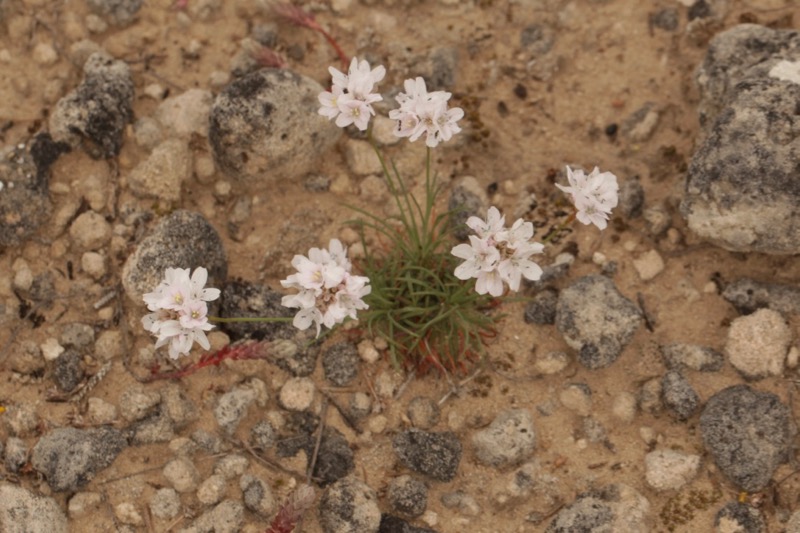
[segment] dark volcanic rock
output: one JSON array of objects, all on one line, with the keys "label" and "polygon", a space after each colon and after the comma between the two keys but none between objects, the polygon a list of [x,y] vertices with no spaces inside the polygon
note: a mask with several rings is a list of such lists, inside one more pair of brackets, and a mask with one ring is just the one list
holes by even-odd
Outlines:
[{"label": "dark volcanic rock", "polygon": [[769,483],[776,468],[789,457],[793,440],[797,430],[788,407],[774,394],[757,391],[746,385],[736,385],[718,392],[708,400],[700,418],[700,429],[704,443],[722,472],[740,489],[749,492],[756,492],[762,489]]},{"label": "dark volcanic rock", "polygon": [[392,444],[395,452],[402,463],[408,468],[414,471],[440,481],[450,481],[455,477],[462,454],[462,445],[454,433],[450,432],[435,433],[412,429],[397,434],[394,438]]}]

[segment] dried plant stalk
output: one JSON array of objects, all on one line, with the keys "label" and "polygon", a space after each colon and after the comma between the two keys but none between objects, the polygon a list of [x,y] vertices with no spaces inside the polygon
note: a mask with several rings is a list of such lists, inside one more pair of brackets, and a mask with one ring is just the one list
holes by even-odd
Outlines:
[{"label": "dried plant stalk", "polygon": [[300,522],[305,512],[309,510],[315,501],[315,493],[314,488],[310,485],[302,484],[288,497],[268,528],[265,533],[292,533]]}]

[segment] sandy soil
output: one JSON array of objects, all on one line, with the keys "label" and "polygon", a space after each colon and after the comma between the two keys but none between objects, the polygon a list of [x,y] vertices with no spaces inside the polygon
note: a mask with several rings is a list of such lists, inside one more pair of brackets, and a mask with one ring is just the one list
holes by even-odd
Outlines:
[{"label": "sandy soil", "polygon": [[[494,501],[512,475],[478,465],[467,444],[457,478],[451,483],[431,483],[428,508],[439,515],[438,532],[483,532],[542,531],[546,525],[525,521],[533,512],[547,516],[588,488],[621,481],[639,489],[651,502],[652,531],[667,531],[669,510],[695,491],[721,494],[717,502],[674,531],[711,531],[715,509],[738,496],[705,455],[699,477],[678,493],[658,493],[645,484],[643,457],[650,449],[639,433],[642,427],[653,428],[660,447],[704,454],[695,416],[686,423],[641,412],[628,424],[611,415],[612,402],[621,391],[636,393],[644,381],[665,371],[655,349],[659,343],[688,342],[722,349],[735,310],[720,297],[713,280],[746,277],[795,284],[800,276],[795,258],[732,253],[704,244],[689,234],[677,210],[686,165],[699,138],[692,75],[712,34],[745,20],[794,28],[792,0],[729,1],[721,18],[687,31],[687,7],[678,1],[576,0],[437,2],[335,0],[309,5],[346,50],[386,64],[389,74],[381,87],[399,86],[431,48],[443,46],[459,50],[453,101],[470,107],[483,126],[436,152],[436,169],[445,180],[472,174],[484,188],[497,184],[491,203],[512,214],[524,193],[535,193],[541,206],[557,198],[548,174],[568,163],[611,170],[623,181],[638,176],[645,190],[646,208],[661,207],[670,220],[670,230],[654,236],[646,219],[618,220],[604,233],[582,226],[547,250],[547,264],[565,247],[577,245],[578,259],[559,287],[601,268],[591,259],[597,252],[619,264],[614,280],[623,295],[642,302],[653,320],[652,332],[643,326],[617,362],[607,369],[591,371],[573,362],[561,373],[542,377],[531,370],[536,358],[553,350],[571,351],[554,327],[524,324],[524,303],[507,303],[501,332],[488,348],[490,364],[443,403],[439,430],[455,427],[463,441],[505,409],[525,406],[535,414],[538,444],[534,457],[554,486],[503,507]],[[154,82],[175,95],[191,87],[210,88],[211,72],[226,71],[251,27],[271,19],[254,1],[228,1],[207,21],[192,16],[191,0],[187,11],[175,10],[169,0],[149,0],[131,26],[92,33],[83,25],[88,11],[83,1],[6,0],[0,33],[0,139],[5,145],[21,142],[42,128],[55,101],[80,82],[80,67],[70,61],[70,45],[88,37],[131,65],[136,86],[135,116],[149,116],[159,102],[143,93]],[[73,321],[122,332],[128,346],[123,356],[135,370],[145,370],[135,355],[151,341],[137,324],[142,309],[134,302],[113,300],[98,311],[91,306],[118,283],[123,256],[111,257],[110,276],[97,283],[80,271],[80,253],[71,249],[68,235],[50,235],[46,226],[23,246],[0,251],[0,293],[4,311],[0,323],[0,405],[34,405],[45,428],[85,424],[85,403],[49,402],[50,378],[23,378],[7,368],[7,353],[29,340],[39,345]],[[318,246],[341,233],[341,223],[351,216],[342,201],[369,202],[338,150],[319,155],[319,172],[334,180],[331,193],[309,193],[299,180],[254,190],[253,212],[234,240],[226,229],[228,215],[243,191],[220,193],[223,174],[187,184],[184,197],[174,206],[137,198],[124,188],[124,175],[147,155],[128,132],[120,157],[113,161],[94,161],[80,150],[64,156],[53,169],[52,186],[66,186],[67,193],[52,196],[55,208],[90,194],[83,177],[97,175],[108,201],[103,212],[114,225],[120,204],[131,201],[158,214],[176,207],[201,211],[223,235],[231,276],[277,285],[290,266],[264,260],[293,241],[282,234],[283,221],[299,224],[313,214]],[[85,489],[102,493],[109,504],[73,522],[73,531],[115,531],[112,505],[133,498],[144,514],[150,495],[165,483],[159,468],[171,454],[166,443],[128,448]],[[400,397],[383,403],[386,430],[367,439],[355,433],[329,408],[325,422],[343,432],[356,448],[356,475],[380,492],[399,470],[391,446],[391,432],[409,425],[404,415],[408,400],[421,394],[443,399],[452,385],[431,375],[411,382]],[[210,408],[217,393],[254,374],[276,390],[288,375],[266,363],[255,369],[234,365],[193,375],[180,383],[204,414],[184,434],[199,428],[216,431]],[[319,34],[280,25],[277,48],[294,70],[327,84],[327,68],[336,58]],[[36,311],[45,319],[38,327],[18,317],[20,303],[11,290],[15,262],[22,257],[34,273],[52,272],[58,300],[50,307]],[[606,427],[611,448],[583,437],[581,416],[557,404],[558,391],[571,382],[586,382],[592,390],[592,415]],[[773,532],[798,504],[800,477],[794,476],[758,497]],[[121,393],[136,382],[120,359],[90,394],[117,405]],[[688,376],[702,399],[743,379],[728,364],[721,372]],[[646,139],[630,140],[625,121],[649,102],[659,111],[658,123]],[[458,489],[473,496],[482,510],[474,517],[441,505],[440,495]],[[642,281],[632,261],[656,249],[666,264],[654,280]],[[540,23],[553,47],[530,51],[519,44],[522,29]],[[795,409],[794,381],[774,378],[757,382],[758,389],[774,392]],[[369,384],[391,367],[381,362],[365,366],[354,390],[369,391]],[[1,476],[48,495],[46,482],[30,471]],[[673,32],[654,26],[652,16],[664,8],[677,9],[679,25]],[[272,482],[280,497],[288,476],[253,462],[254,471]],[[49,65],[35,57],[38,43],[50,44],[59,56]],[[179,524],[149,520],[149,531],[175,530],[189,523],[188,517]],[[194,495],[182,498],[188,516],[202,510]],[[537,223],[550,224],[544,208],[525,214]],[[242,437],[259,416],[253,408],[239,429]],[[196,156],[210,152],[204,138],[192,144]],[[214,459],[197,461],[203,478],[210,473]],[[316,516],[310,516],[302,531],[319,532]],[[103,362],[87,355],[87,372],[95,372]],[[552,415],[543,417],[536,407],[557,403]],[[267,523],[248,514],[253,532]],[[794,466],[784,465],[774,479],[791,475]],[[610,124],[620,125],[616,136],[604,133]],[[53,494],[66,510],[68,494]],[[227,495],[237,498],[238,486],[232,482]],[[74,280],[66,275],[68,261],[75,267]],[[289,466],[304,470],[303,456]],[[325,388],[320,367],[313,376]],[[416,149],[403,144],[390,153]],[[489,135],[476,141],[481,128]]]}]

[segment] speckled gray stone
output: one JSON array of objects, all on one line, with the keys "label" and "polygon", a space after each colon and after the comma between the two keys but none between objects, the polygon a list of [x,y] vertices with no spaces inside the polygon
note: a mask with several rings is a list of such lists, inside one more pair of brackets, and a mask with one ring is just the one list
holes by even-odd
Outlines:
[{"label": "speckled gray stone", "polygon": [[31,460],[33,467],[45,476],[52,490],[56,492],[74,491],[88,483],[96,473],[110,465],[121,451],[127,446],[127,442],[120,431],[110,427],[104,427],[88,429],[70,428],[54,429],[42,437],[33,448]]},{"label": "speckled gray stone", "polygon": [[689,166],[684,196],[680,209],[690,229],[702,238],[731,251],[789,254],[800,254],[800,189],[795,162],[800,146],[800,131],[796,126],[796,102],[800,97],[800,84],[773,76],[770,71],[781,61],[800,61],[800,31],[778,31],[755,25],[740,25],[716,36],[711,42],[707,56],[696,77],[701,92],[700,115],[708,134],[696,151]]},{"label": "speckled gray stone", "polygon": [[780,464],[788,459],[797,429],[789,409],[775,394],[755,390],[747,385],[735,385],[716,393],[708,400],[700,418],[700,429],[703,441],[719,468],[739,489],[749,492],[756,492],[763,489],[770,481],[774,472]]},{"label": "speckled gray stone", "polygon": [[320,500],[319,507],[320,524],[325,533],[375,533],[379,530],[381,515],[377,501],[377,495],[374,490],[362,482],[352,477],[348,477],[338,481],[326,489]]},{"label": "speckled gray stone", "polygon": [[122,271],[122,283],[128,297],[137,304],[141,304],[143,294],[154,290],[163,279],[166,268],[189,268],[193,271],[201,266],[208,270],[208,278],[207,287],[220,287],[227,275],[227,260],[220,236],[215,229],[201,214],[183,210],[177,210],[162,219],[140,243],[134,252],[127,258]]},{"label": "speckled gray stone", "polygon": [[66,142],[75,147],[88,140],[84,146],[89,152],[98,156],[109,158],[118,155],[121,149],[124,130],[133,118],[132,104],[134,96],[134,87],[129,67],[124,61],[116,60],[104,53],[97,52],[90,56],[83,67],[84,78],[78,87],[58,101],[49,118],[49,128],[54,140]]},{"label": "speckled gray stone", "polygon": [[578,351],[577,360],[589,369],[597,369],[607,367],[616,360],[642,323],[641,311],[635,304],[620,294],[613,282],[608,278],[598,275],[591,275],[579,279],[560,293],[556,313],[556,326],[570,346]]},{"label": "speckled gray stone", "polygon": [[269,183],[281,178],[301,179],[334,144],[341,135],[341,129],[317,113],[319,105],[317,97],[324,89],[316,81],[286,69],[274,69],[266,68],[236,79],[214,99],[210,115],[209,139],[217,166],[232,179],[252,182]]},{"label": "speckled gray stone", "polygon": [[392,441],[392,446],[399,459],[407,468],[440,481],[450,481],[455,477],[462,454],[462,444],[453,432],[429,432],[412,429],[397,434]]}]

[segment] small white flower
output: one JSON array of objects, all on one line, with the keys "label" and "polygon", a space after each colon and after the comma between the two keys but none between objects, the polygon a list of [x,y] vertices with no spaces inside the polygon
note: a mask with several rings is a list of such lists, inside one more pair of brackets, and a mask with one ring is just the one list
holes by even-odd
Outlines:
[{"label": "small white flower", "polygon": [[190,269],[166,268],[164,280],[153,291],[142,296],[149,310],[153,311],[142,318],[143,327],[157,337],[156,348],[169,344],[169,356],[175,360],[181,355],[188,355],[195,341],[205,349],[211,348],[204,331],[212,330],[214,326],[208,322],[207,311],[207,302],[217,299],[221,292],[214,288],[205,288],[209,272],[204,267],[198,267],[190,277]]},{"label": "small white flower", "polygon": [[466,224],[471,229],[481,238],[487,238],[492,237],[503,229],[504,225],[504,217],[496,207],[491,206],[488,211],[486,221],[476,216],[472,216],[467,219]]},{"label": "small white flower", "polygon": [[612,210],[618,203],[618,193],[619,189],[616,176],[610,172],[600,172],[597,166],[587,177],[582,169],[573,170],[567,165],[567,174],[569,186],[555,185],[570,196],[577,210],[576,217],[580,222],[587,225],[594,224],[601,230],[605,229]]},{"label": "small white flower", "polygon": [[329,329],[348,318],[356,319],[356,311],[369,308],[362,298],[370,293],[369,278],[350,274],[351,264],[346,255],[346,249],[338,239],[331,239],[328,249],[311,248],[307,257],[298,254],[292,259],[292,264],[298,271],[280,282],[284,287],[297,289],[298,293],[283,296],[281,303],[284,307],[300,308],[293,321],[293,325],[302,331],[314,324],[319,335],[323,325]]},{"label": "small white flower", "polygon": [[456,123],[465,115],[461,108],[447,108],[451,93],[443,91],[428,92],[423,78],[418,77],[404,81],[405,92],[396,96],[396,101],[400,104],[400,108],[390,111],[389,117],[397,121],[396,136],[401,137],[408,137],[411,142],[415,141],[425,134],[426,145],[432,148],[437,146],[439,142],[449,141],[454,134],[462,130]]},{"label": "small white flower", "polygon": [[488,243],[486,239],[482,239],[475,236],[469,236],[470,244],[459,244],[451,250],[451,254],[466,261],[456,268],[454,274],[458,279],[465,280],[478,276],[482,272],[488,272],[494,270],[500,261],[500,253],[496,247]]},{"label": "small white flower", "polygon": [[459,244],[450,251],[455,256],[465,261],[455,269],[454,275],[459,279],[465,280],[476,277],[476,291],[480,294],[489,294],[495,297],[503,295],[504,283],[513,291],[519,291],[522,277],[534,281],[540,279],[543,270],[529,257],[543,252],[544,247],[541,243],[531,242],[534,232],[533,223],[519,219],[509,228],[504,228],[504,218],[494,206],[489,208],[486,220],[474,216],[467,219],[467,225],[478,234],[469,236],[470,244]]},{"label": "small white flower", "polygon": [[321,105],[317,113],[329,119],[335,119],[336,125],[343,128],[353,124],[361,131],[367,130],[370,118],[375,114],[371,104],[382,100],[382,95],[372,92],[375,85],[384,78],[386,70],[382,65],[372,69],[367,61],[353,58],[350,65],[347,75],[332,67],[328,68],[332,78],[332,89],[319,94],[318,99]]}]

